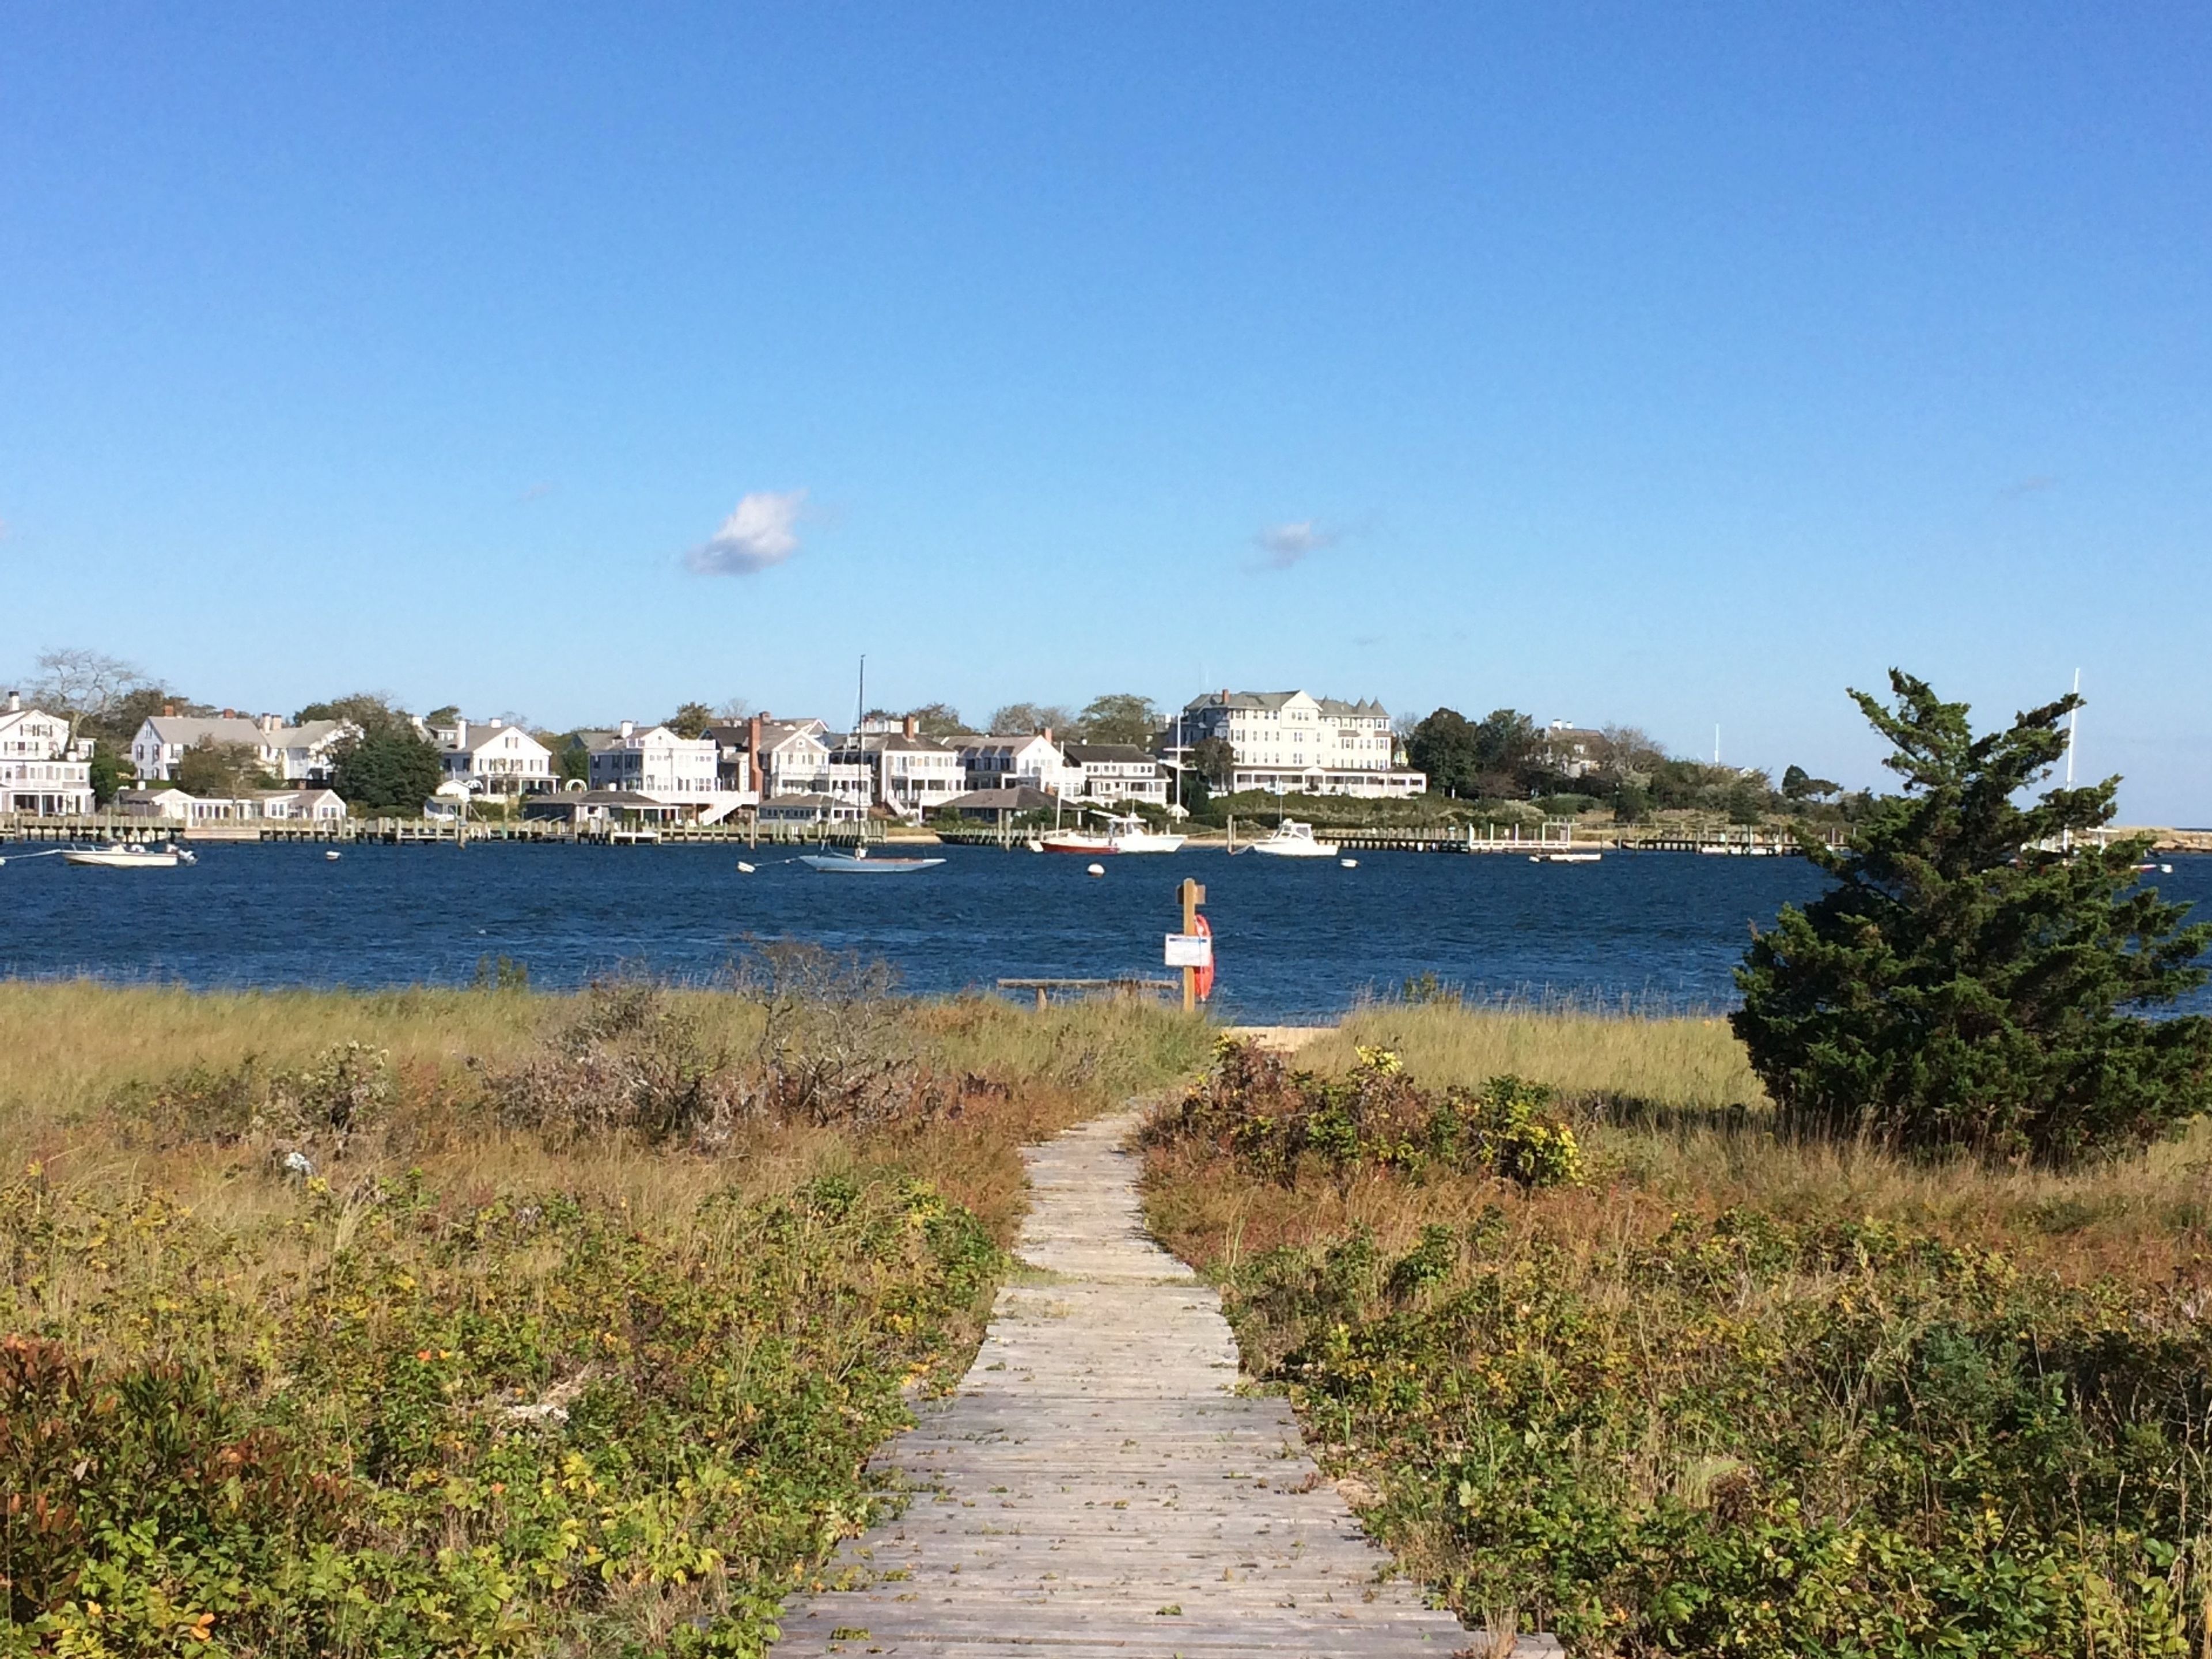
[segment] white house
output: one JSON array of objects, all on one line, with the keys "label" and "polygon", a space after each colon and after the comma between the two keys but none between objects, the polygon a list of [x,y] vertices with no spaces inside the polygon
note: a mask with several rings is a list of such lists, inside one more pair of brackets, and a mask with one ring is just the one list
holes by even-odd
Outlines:
[{"label": "white house", "polygon": [[1580,779],[1599,770],[1609,745],[1602,732],[1577,727],[1571,720],[1553,720],[1540,736],[1540,749],[1547,766],[1568,779]]},{"label": "white house", "polygon": [[[732,787],[732,780],[743,775],[745,787],[757,789],[762,799],[763,822],[775,819],[763,810],[770,801],[817,795],[834,797],[841,805],[864,811],[875,800],[875,766],[836,757],[826,722],[811,718],[779,721],[764,712],[744,720],[708,728],[721,749],[723,787]],[[841,822],[852,814],[842,811],[835,815]]]},{"label": "white house", "polygon": [[84,815],[94,811],[96,804],[90,780],[91,741],[72,739],[69,720],[24,706],[19,694],[10,690],[0,709],[0,811],[40,816]]},{"label": "white house", "polygon": [[866,732],[840,737],[832,752],[832,764],[865,768],[872,774],[875,801],[902,817],[921,817],[966,792],[966,772],[960,753],[946,742],[920,736],[916,719],[908,714],[897,732]]},{"label": "white house", "polygon": [[545,793],[554,787],[553,753],[523,728],[494,719],[487,721],[456,720],[453,725],[431,727],[432,738],[438,744],[446,780],[463,784],[471,793],[523,794]]},{"label": "white house", "polygon": [[1165,806],[1170,799],[1170,774],[1154,757],[1135,745],[1069,744],[1064,751],[1068,766],[1080,779],[1079,787],[1062,792],[1106,803],[1138,802]]},{"label": "white house", "polygon": [[591,748],[588,763],[590,790],[626,792],[643,795],[663,805],[686,809],[681,815],[706,823],[718,821],[741,806],[753,804],[753,793],[721,788],[720,747],[713,738],[684,738],[661,724],[642,727],[625,720],[617,729]]},{"label": "white house", "polygon": [[167,713],[147,718],[131,744],[131,759],[141,781],[170,781],[186,751],[203,744],[241,745],[252,750],[262,769],[288,783],[325,783],[331,778],[333,750],[345,737],[359,735],[359,728],[349,721],[316,720],[289,726],[271,713],[250,719],[227,710],[219,717],[179,716]]},{"label": "white house", "polygon": [[127,790],[118,796],[117,806],[126,816],[158,819],[185,825],[246,823],[258,821],[324,823],[343,820],[348,814],[344,801],[328,788],[258,791],[232,798],[198,797],[175,787]]},{"label": "white house", "polygon": [[1069,765],[1067,757],[1048,730],[1018,736],[964,734],[946,740],[958,753],[963,768],[965,789],[971,791],[1026,787],[1051,793],[1079,793],[1082,781],[1081,769]]},{"label": "white house", "polygon": [[1313,696],[1306,692],[1234,693],[1225,690],[1194,699],[1182,710],[1167,737],[1170,760],[1182,764],[1191,746],[1209,738],[1227,741],[1233,753],[1231,790],[1381,797],[1413,795],[1426,791],[1425,775],[1395,766],[1395,741],[1388,712],[1372,699],[1355,703]]}]

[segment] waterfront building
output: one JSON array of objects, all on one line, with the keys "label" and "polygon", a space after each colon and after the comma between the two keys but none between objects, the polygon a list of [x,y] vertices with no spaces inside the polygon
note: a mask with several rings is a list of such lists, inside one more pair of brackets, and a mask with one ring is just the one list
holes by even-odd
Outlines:
[{"label": "waterfront building", "polygon": [[201,797],[173,787],[165,788],[141,788],[122,791],[116,799],[116,808],[123,816],[158,820],[185,827],[259,822],[330,823],[347,817],[346,803],[333,791],[324,787],[249,791],[234,797]]},{"label": "waterfront building", "polygon": [[1602,764],[1607,744],[1602,732],[1578,727],[1569,720],[1552,720],[1539,738],[1540,753],[1545,768],[1566,778],[1577,780],[1597,771]]},{"label": "waterfront building", "polygon": [[1164,738],[1164,755],[1171,764],[1185,764],[1191,747],[1211,738],[1227,742],[1234,756],[1230,790],[1377,797],[1410,796],[1426,791],[1426,775],[1395,764],[1396,743],[1387,709],[1373,700],[1349,702],[1304,692],[1233,692],[1224,690],[1191,700]]},{"label": "waterfront building", "polygon": [[754,804],[750,790],[724,790],[720,786],[720,754],[714,738],[683,738],[665,725],[645,726],[626,720],[588,751],[589,790],[633,793],[679,811],[678,816],[704,823],[718,822],[739,807]]},{"label": "waterfront building", "polygon": [[858,823],[868,817],[868,805],[848,796],[820,792],[804,792],[772,796],[763,801],[758,808],[758,821],[763,826]]},{"label": "waterfront building", "polygon": [[0,811],[40,816],[84,815],[94,811],[95,800],[90,780],[91,740],[74,738],[68,719],[25,706],[19,693],[9,691],[0,710]]},{"label": "waterfront building", "polygon": [[974,791],[1026,787],[1053,794],[1079,793],[1084,778],[1080,767],[1072,766],[1061,746],[1054,742],[1051,729],[1020,735],[961,734],[945,740],[960,755],[965,789]]},{"label": "waterfront building", "polygon": [[833,764],[864,767],[872,774],[874,802],[902,817],[921,818],[966,791],[966,772],[960,753],[948,743],[919,735],[917,718],[908,714],[896,732],[860,732],[835,738],[831,757]]},{"label": "waterfront building", "polygon": [[833,759],[832,738],[824,721],[811,718],[781,721],[764,713],[743,721],[709,727],[723,757],[725,787],[738,787],[730,781],[739,775],[736,757],[744,757],[744,775],[754,781],[766,802],[819,794],[836,798],[842,806],[859,809],[857,815],[841,810],[833,815],[838,822],[865,812],[874,801],[875,766]]},{"label": "waterfront building", "polygon": [[484,721],[456,720],[451,725],[429,727],[431,737],[440,749],[445,779],[476,793],[516,794],[546,793],[555,786],[552,752],[523,728],[495,719]]},{"label": "waterfront building", "polygon": [[1069,744],[1065,750],[1066,762],[1080,778],[1079,787],[1069,793],[1101,803],[1135,802],[1165,806],[1170,799],[1170,773],[1156,757],[1133,744]]},{"label": "waterfront building", "polygon": [[131,760],[141,782],[170,781],[187,750],[202,744],[235,745],[252,750],[261,769],[286,783],[327,783],[331,778],[336,746],[349,736],[359,736],[359,728],[349,721],[316,720],[290,726],[271,713],[249,718],[227,709],[216,717],[180,716],[168,712],[147,718],[131,744]]}]

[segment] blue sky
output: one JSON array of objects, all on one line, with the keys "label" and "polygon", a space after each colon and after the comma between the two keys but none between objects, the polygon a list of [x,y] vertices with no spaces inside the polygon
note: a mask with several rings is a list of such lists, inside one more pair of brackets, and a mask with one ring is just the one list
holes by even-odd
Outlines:
[{"label": "blue sky", "polygon": [[0,4],[0,676],[49,645],[100,646],[210,702],[274,709],[361,686],[561,726],[727,698],[842,720],[865,651],[872,702],[960,706],[1237,685],[1644,726],[1672,745],[1736,760],[1871,782],[1878,752],[1843,695],[1901,663],[1996,719],[2085,678],[2084,766],[2126,772],[2129,817],[2212,823],[2212,13],[2196,6],[931,6],[544,8]]}]

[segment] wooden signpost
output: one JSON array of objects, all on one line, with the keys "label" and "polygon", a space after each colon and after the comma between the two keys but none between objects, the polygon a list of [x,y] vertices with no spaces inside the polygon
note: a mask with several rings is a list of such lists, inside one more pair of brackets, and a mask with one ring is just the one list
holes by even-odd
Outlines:
[{"label": "wooden signpost", "polygon": [[[1198,933],[1198,908],[1206,901],[1205,887],[1194,879],[1187,878],[1179,885],[1177,891],[1182,908],[1182,934],[1187,938]],[[1186,963],[1181,969],[1183,1008],[1186,1012],[1194,1012],[1196,1006],[1198,967]]]}]

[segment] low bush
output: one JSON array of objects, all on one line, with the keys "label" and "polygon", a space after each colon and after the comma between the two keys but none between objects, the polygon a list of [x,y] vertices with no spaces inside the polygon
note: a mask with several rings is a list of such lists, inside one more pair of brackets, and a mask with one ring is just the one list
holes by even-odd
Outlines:
[{"label": "low bush", "polygon": [[495,1654],[663,1647],[673,1652],[757,1652],[781,1593],[867,1510],[857,1470],[872,1443],[905,1420],[901,1387],[939,1363],[977,1320],[998,1253],[973,1218],[924,1187],[889,1175],[819,1179],[775,1197],[712,1192],[688,1215],[650,1218],[575,1193],[470,1203],[416,1182],[368,1182],[343,1196],[318,1177],[252,1229],[217,1229],[152,1193],[57,1192],[35,1176],[0,1188],[0,1241],[11,1266],[0,1320],[0,1525],[1,1654]]},{"label": "low bush", "polygon": [[1395,1052],[1377,1048],[1361,1048],[1358,1065],[1347,1075],[1334,1078],[1292,1069],[1281,1056],[1255,1044],[1224,1041],[1210,1074],[1174,1109],[1153,1118],[1145,1133],[1146,1145],[1162,1147],[1193,1143],[1212,1146],[1264,1178],[1293,1185],[1303,1170],[1317,1168],[1341,1179],[1363,1170],[1379,1170],[1417,1178],[1431,1170],[1496,1174],[1531,1188],[1571,1183],[1582,1176],[1581,1151],[1571,1127],[1549,1112],[1550,1090],[1513,1076],[1493,1077],[1482,1089],[1425,1090],[1406,1074]]},{"label": "low bush", "polygon": [[1230,1288],[1249,1364],[1292,1388],[1308,1425],[1374,1475],[1381,1495],[1367,1519],[1471,1614],[1508,1607],[1587,1654],[1693,1656],[2194,1656],[2205,1638],[2212,1545],[2202,1513],[2212,1397],[2212,1336],[2190,1308],[2023,1274],[2003,1255],[1955,1249],[1878,1224],[1786,1225],[1753,1213],[1687,1218],[1598,1249],[1565,1215],[1509,1221],[1496,1206],[1462,1226],[1431,1224],[1395,1260],[1359,1230],[1322,1248],[1272,1250],[1240,1267]]},{"label": "low bush", "polygon": [[[1235,1064],[1151,1139],[1147,1214],[1164,1240],[1221,1284],[1249,1375],[1285,1389],[1330,1473],[1352,1477],[1367,1525],[1474,1625],[1556,1629],[1586,1659],[1905,1659],[1931,1654],[2201,1659],[2212,1638],[2212,1530],[2203,1504],[2212,1447],[2212,1136],[2203,1134],[2078,1171],[1926,1162],[1777,1134],[1763,1106],[1739,1107],[1741,1056],[1723,1057],[1724,1026],[1480,1013],[1437,1005],[1374,1009],[1302,1053],[1323,1075],[1304,1084],[1279,1064],[1245,1078]],[[1438,1111],[1409,1106],[1379,1046],[1389,1040],[1468,1097],[1501,1061],[1559,1085],[1577,1104],[1583,1180],[1547,1187],[1516,1181],[1495,1164],[1428,1159],[1409,1173],[1381,1152],[1349,1167],[1315,1145],[1314,1122],[1359,1100],[1358,1141],[1418,1147]]]}]

